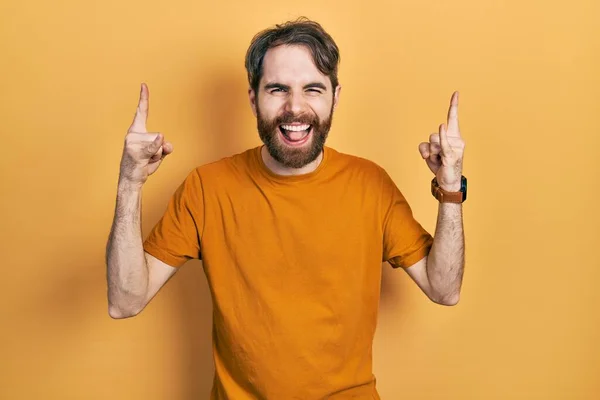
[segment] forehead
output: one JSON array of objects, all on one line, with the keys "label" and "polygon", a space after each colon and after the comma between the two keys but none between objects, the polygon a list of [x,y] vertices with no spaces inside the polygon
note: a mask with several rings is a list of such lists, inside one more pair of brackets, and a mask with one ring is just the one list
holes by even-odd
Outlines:
[{"label": "forehead", "polygon": [[293,45],[282,45],[269,49],[266,53],[263,60],[263,73],[261,83],[274,82],[280,83],[292,86],[296,84],[302,85],[311,82],[321,82],[330,88],[331,83],[329,77],[320,72],[314,63],[312,55],[309,49],[305,46]]}]

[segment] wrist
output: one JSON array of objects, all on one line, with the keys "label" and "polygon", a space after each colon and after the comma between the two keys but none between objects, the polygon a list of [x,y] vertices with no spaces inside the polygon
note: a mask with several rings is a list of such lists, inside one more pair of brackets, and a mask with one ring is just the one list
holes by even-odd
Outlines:
[{"label": "wrist", "polygon": [[461,188],[461,184],[459,181],[458,183],[450,185],[446,185],[440,184],[440,188],[448,192],[459,192]]},{"label": "wrist", "polygon": [[452,183],[448,184],[446,181],[443,185],[438,184],[437,178],[434,178],[431,183],[431,191],[433,196],[439,201],[443,203],[447,202],[454,203],[461,203],[465,201],[467,196],[467,181],[465,177],[461,175],[461,179],[460,183]]}]

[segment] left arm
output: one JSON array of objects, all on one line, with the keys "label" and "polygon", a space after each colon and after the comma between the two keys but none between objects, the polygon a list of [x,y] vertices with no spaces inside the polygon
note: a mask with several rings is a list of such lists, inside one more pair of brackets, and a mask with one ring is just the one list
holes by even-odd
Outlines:
[{"label": "left arm", "polygon": [[440,203],[434,241],[426,262],[426,270],[431,289],[431,298],[438,303],[448,305],[458,304],[464,266],[464,237],[462,215],[462,204],[450,203]]},{"label": "left arm", "polygon": [[[464,267],[464,235],[461,203],[439,203],[437,224],[432,247],[428,255],[405,270],[431,300],[439,304],[448,305],[456,305],[459,300]],[[419,151],[436,177],[442,189],[451,192],[456,192],[460,190],[460,181],[462,174],[462,164],[465,145],[459,130],[458,119],[458,91],[452,97],[448,114],[447,129],[444,124],[440,125],[438,134],[431,134],[430,141],[419,144]]]},{"label": "left arm", "polygon": [[413,265],[405,269],[408,274],[431,300],[442,305],[455,305],[459,302],[464,266],[464,237],[462,215],[462,204],[448,203],[440,203],[436,228],[433,244],[428,255]]}]

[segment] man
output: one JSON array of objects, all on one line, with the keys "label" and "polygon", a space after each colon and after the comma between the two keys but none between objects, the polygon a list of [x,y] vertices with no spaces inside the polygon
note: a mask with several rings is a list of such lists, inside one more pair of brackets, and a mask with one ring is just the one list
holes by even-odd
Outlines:
[{"label": "man", "polygon": [[340,153],[324,145],[340,95],[337,69],[340,54],[332,38],[316,23],[302,18],[262,32],[254,38],[246,55],[250,101],[264,145],[194,169],[175,192],[164,215],[143,243],[140,233],[141,191],[144,183],[174,147],[160,134],[146,132],[149,90],[142,84],[138,109],[126,137],[119,178],[116,213],[107,248],[109,314],[115,319],[137,315],[181,265],[191,258],[202,258],[213,301],[213,346],[215,377],[210,399],[379,399],[372,370],[372,343],[375,332],[380,290],[382,260],[404,269],[433,302],[451,306],[458,302],[463,270],[462,202],[466,196],[461,170],[464,143],[460,136],[457,117],[458,93],[452,95],[447,127],[443,126],[418,148],[436,177],[431,189],[440,202],[434,239],[413,217],[410,207],[387,173],[372,161]]}]

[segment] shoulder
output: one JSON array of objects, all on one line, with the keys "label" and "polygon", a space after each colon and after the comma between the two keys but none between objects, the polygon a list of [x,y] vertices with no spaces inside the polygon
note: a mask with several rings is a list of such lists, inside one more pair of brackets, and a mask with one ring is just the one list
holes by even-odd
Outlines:
[{"label": "shoulder", "polygon": [[331,163],[337,167],[347,172],[372,179],[376,179],[381,180],[386,173],[384,169],[376,162],[360,156],[344,153],[329,147],[328,149],[331,155]]},{"label": "shoulder", "polygon": [[243,151],[196,167],[190,174],[195,174],[204,180],[222,179],[234,175],[245,174],[251,166],[257,148],[252,148]]},{"label": "shoulder", "polygon": [[195,192],[214,193],[235,190],[248,184],[251,171],[254,167],[255,160],[254,160],[256,148],[251,148],[236,154],[228,156],[197,166],[190,170],[184,180],[182,186],[187,189]]}]

